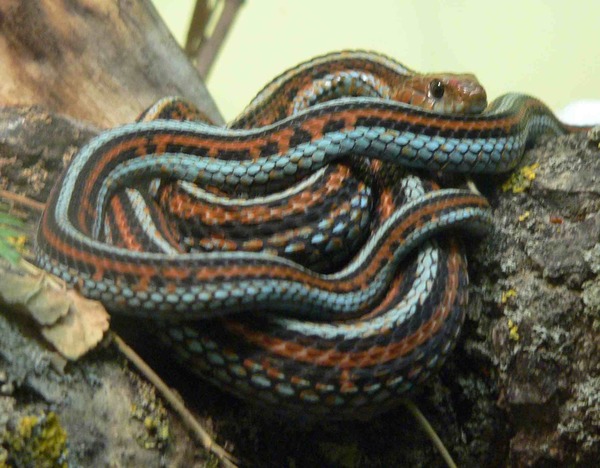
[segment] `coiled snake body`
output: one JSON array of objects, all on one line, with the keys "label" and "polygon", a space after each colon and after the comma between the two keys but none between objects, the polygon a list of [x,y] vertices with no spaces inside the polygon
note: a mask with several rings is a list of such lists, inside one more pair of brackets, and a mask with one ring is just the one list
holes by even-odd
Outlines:
[{"label": "coiled snake body", "polygon": [[246,110],[226,128],[214,127],[193,107],[177,99],[162,100],[142,115],[138,122],[102,133],[76,154],[51,195],[37,234],[37,262],[44,268],[77,286],[85,296],[101,300],[111,311],[153,319],[161,336],[195,372],[242,397],[283,410],[336,418],[365,417],[384,410],[440,366],[456,341],[464,316],[468,281],[460,231],[483,232],[492,224],[487,200],[466,190],[438,187],[435,172],[496,173],[511,170],[520,160],[526,145],[542,134],[569,132],[538,99],[516,94],[503,95],[486,108],[485,93],[472,75],[420,75],[385,57],[367,52],[341,52],[314,59],[286,72],[264,88]]}]

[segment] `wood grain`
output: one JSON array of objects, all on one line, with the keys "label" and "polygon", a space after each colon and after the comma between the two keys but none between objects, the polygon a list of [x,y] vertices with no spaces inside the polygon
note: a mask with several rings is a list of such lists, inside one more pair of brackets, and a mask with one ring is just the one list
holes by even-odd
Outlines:
[{"label": "wood grain", "polygon": [[139,113],[159,98],[169,95],[178,95],[190,100],[218,123],[223,121],[198,74],[165,26],[149,0],[128,1],[106,0],[3,0],[0,4],[0,68],[2,72],[0,83],[0,105],[42,105],[51,111],[66,114],[105,128],[133,121]]}]

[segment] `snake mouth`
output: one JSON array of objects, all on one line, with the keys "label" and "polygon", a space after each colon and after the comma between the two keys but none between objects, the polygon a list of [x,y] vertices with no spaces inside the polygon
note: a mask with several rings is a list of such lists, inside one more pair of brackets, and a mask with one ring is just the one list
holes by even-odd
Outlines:
[{"label": "snake mouth", "polygon": [[487,101],[484,97],[483,99],[469,102],[468,104],[463,101],[459,102],[447,103],[440,102],[435,104],[432,109],[433,111],[438,112],[445,114],[454,114],[473,115],[482,113],[486,109],[487,105]]},{"label": "snake mouth", "polygon": [[487,105],[487,99],[485,95],[478,97],[471,101],[465,113],[470,114],[477,114],[481,113],[486,109]]}]

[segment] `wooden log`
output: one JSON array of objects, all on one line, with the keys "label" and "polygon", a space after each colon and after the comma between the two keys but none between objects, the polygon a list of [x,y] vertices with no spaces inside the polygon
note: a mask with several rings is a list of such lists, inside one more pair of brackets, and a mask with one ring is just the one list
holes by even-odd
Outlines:
[{"label": "wooden log", "polygon": [[197,72],[169,32],[149,0],[131,1],[113,1],[5,0],[0,3],[0,68],[2,72],[0,83],[0,105],[41,105],[54,112],[66,114],[105,128],[133,121],[139,113],[158,99],[167,95],[182,96],[195,104],[218,124],[223,120]]}]

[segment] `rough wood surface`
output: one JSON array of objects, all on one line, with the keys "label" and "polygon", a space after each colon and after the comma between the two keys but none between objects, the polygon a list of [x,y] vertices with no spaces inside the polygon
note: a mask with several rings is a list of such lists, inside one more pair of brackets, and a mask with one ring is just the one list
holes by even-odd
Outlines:
[{"label": "rough wood surface", "polygon": [[198,74],[157,14],[149,0],[128,1],[106,0],[5,0],[0,3],[0,66],[2,73],[0,84],[0,103],[7,105],[42,105],[52,111],[90,122],[100,127],[109,127],[133,121],[139,113],[161,97],[172,95],[182,96],[199,106],[216,122],[221,122],[221,117]]}]

